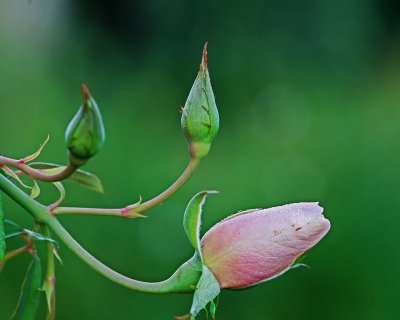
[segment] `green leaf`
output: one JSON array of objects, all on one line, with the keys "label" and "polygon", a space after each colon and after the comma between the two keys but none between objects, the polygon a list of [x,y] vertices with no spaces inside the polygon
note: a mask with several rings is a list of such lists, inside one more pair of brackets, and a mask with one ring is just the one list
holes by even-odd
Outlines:
[{"label": "green leaf", "polygon": [[[78,170],[72,174],[68,179],[73,181],[90,190],[101,193],[104,193],[104,189],[102,184],[99,178],[95,175],[91,173],[82,170]],[[30,166],[43,172],[51,174],[59,173],[65,169],[65,166],[63,166],[56,164],[38,162],[30,164]]]},{"label": "green leaf", "polygon": [[6,166],[3,166],[1,169],[9,176],[13,178],[19,182],[22,186],[28,189],[31,189],[31,187],[30,187],[24,183],[22,181],[16,173],[12,170]]},{"label": "green leaf", "polygon": [[4,222],[5,222],[5,239],[9,239],[23,234],[27,236],[32,239],[39,241],[47,241],[52,243],[58,246],[58,244],[55,240],[45,236],[44,235],[37,232],[32,231],[28,229],[24,229],[14,222],[6,219]]},{"label": "green leaf", "polygon": [[[190,312],[191,316],[191,320],[194,320],[200,311],[206,308],[207,304],[211,303],[218,296],[220,292],[220,287],[218,282],[210,270],[203,264],[203,271],[196,288],[194,295],[192,306]],[[215,315],[216,310],[215,309],[215,303],[210,311],[212,315]]]},{"label": "green leaf", "polygon": [[52,208],[55,208],[59,206],[65,198],[66,193],[63,184],[60,182],[53,182],[53,185],[56,187],[60,194],[59,198],[52,204],[48,207]]},{"label": "green leaf", "polygon": [[40,291],[42,279],[41,265],[40,260],[38,256],[34,256],[34,257],[28,269],[22,286],[21,293],[18,304],[14,313],[11,319],[16,320],[35,320],[40,300]]},{"label": "green leaf", "polygon": [[35,181],[37,180],[33,180],[34,185],[33,185],[30,196],[31,199],[34,199],[39,196],[40,192],[40,188],[37,182]]},{"label": "green leaf", "polygon": [[0,262],[4,257],[6,246],[5,239],[4,220],[4,213],[2,205],[2,195],[0,192]]},{"label": "green leaf", "polygon": [[45,146],[48,142],[50,138],[49,134],[46,139],[42,144],[37,151],[32,154],[27,156],[22,159],[25,163],[33,160],[38,157]]},{"label": "green leaf", "polygon": [[209,194],[214,194],[219,193],[216,191],[202,191],[197,194],[192,198],[187,206],[184,214],[183,223],[185,231],[188,237],[189,241],[197,252],[198,252],[201,258],[200,235],[201,221],[202,207],[205,201],[206,196]]}]

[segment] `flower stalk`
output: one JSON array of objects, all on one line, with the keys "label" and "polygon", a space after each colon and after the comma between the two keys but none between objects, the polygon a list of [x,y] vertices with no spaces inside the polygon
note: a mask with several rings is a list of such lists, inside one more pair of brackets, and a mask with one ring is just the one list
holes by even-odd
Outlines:
[{"label": "flower stalk", "polygon": [[130,289],[147,293],[189,293],[194,291],[197,282],[201,274],[201,269],[196,255],[179,267],[175,273],[169,278],[163,281],[157,282],[145,282],[130,278],[121,274],[110,268],[95,258],[87,251],[69,234],[55,217],[51,213],[47,207],[42,205],[31,198],[0,173],[0,188],[11,198],[30,213],[36,221],[48,226],[61,241],[84,262],[90,267],[101,275],[115,283]]},{"label": "flower stalk", "polygon": [[192,158],[184,171],[178,179],[168,188],[157,196],[143,203],[140,203],[122,208],[90,208],[68,207],[58,207],[53,210],[53,214],[58,215],[87,215],[110,216],[125,218],[133,218],[144,217],[139,213],[149,210],[158,205],[167,199],[180,189],[191,176],[197,167],[200,161],[196,158]]}]

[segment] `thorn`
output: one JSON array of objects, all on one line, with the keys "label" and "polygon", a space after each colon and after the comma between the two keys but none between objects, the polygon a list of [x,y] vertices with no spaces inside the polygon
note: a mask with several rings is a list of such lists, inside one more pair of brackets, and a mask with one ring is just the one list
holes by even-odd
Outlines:
[{"label": "thorn", "polygon": [[206,42],[203,49],[202,60],[200,66],[200,70],[202,71],[206,71],[207,69],[207,50],[208,42]]},{"label": "thorn", "polygon": [[183,106],[181,106],[179,107],[179,111],[182,115],[184,111],[184,110]]}]

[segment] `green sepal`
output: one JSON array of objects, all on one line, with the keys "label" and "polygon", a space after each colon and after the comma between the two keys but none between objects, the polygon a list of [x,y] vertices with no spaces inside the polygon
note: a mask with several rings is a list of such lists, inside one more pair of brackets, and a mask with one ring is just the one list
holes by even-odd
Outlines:
[{"label": "green sepal", "polygon": [[34,320],[36,316],[39,305],[40,299],[40,291],[42,280],[42,276],[41,265],[40,260],[38,256],[34,256],[32,261],[28,268],[25,278],[23,282],[21,293],[18,304],[14,313],[11,318],[13,320]]},{"label": "green sepal", "polygon": [[210,307],[210,312],[212,316],[215,316],[216,306],[213,301],[220,293],[220,288],[219,284],[217,280],[210,270],[203,264],[203,269],[202,274],[196,287],[196,290],[194,294],[192,305],[190,312],[191,316],[191,320],[194,320],[200,311],[206,308],[209,303],[213,303]]},{"label": "green sepal", "polygon": [[164,284],[160,292],[165,293],[191,293],[195,291],[197,283],[198,283],[202,273],[202,264],[197,253],[193,257],[179,267],[171,277],[164,281]]},{"label": "green sepal", "polygon": [[[71,180],[88,189],[96,192],[103,193],[104,189],[100,179],[95,175],[86,171],[82,170],[77,170],[69,177],[67,179]],[[30,163],[30,167],[41,170],[43,172],[50,174],[55,174],[61,172],[66,168],[64,166],[57,164],[48,163],[40,162]]]},{"label": "green sepal", "polygon": [[4,213],[2,205],[2,195],[0,192],[0,262],[4,257],[6,246],[5,238],[4,221]]},{"label": "green sepal", "polygon": [[183,221],[184,229],[188,237],[189,241],[199,255],[202,260],[200,241],[201,215],[202,213],[202,207],[208,194],[215,194],[219,192],[215,191],[202,191],[195,195],[190,201],[186,208],[184,215]]}]

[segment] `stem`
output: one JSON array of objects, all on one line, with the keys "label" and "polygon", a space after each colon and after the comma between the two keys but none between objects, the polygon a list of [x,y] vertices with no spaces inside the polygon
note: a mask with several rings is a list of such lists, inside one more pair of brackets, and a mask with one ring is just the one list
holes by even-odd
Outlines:
[{"label": "stem", "polygon": [[24,246],[17,249],[7,252],[4,257],[3,260],[0,261],[0,269],[1,269],[3,265],[13,258],[25,252],[27,252],[27,246]]},{"label": "stem", "polygon": [[163,192],[157,196],[150,200],[139,205],[135,210],[135,212],[142,212],[148,210],[161,203],[171,196],[187,181],[194,171],[199,163],[199,160],[195,158],[191,158],[189,164],[179,178],[168,188]]},{"label": "stem", "polygon": [[[48,307],[46,318],[46,320],[54,320],[55,318],[56,297],[55,294],[55,283],[56,279],[55,276],[54,253],[54,244],[47,240],[46,246],[47,258],[47,266],[45,279],[43,284],[43,288],[46,292]],[[46,237],[51,238],[51,234],[49,229],[47,225],[43,225],[43,232]]]},{"label": "stem", "polygon": [[176,293],[193,292],[201,273],[198,264],[198,257],[194,257],[180,267],[171,277],[164,281],[151,283],[144,282],[129,278],[113,270],[105,265],[95,258],[82,247],[63,227],[55,217],[50,214],[49,209],[32,199],[4,176],[0,174],[0,187],[3,191],[31,214],[36,220],[49,226],[52,230],[65,244],[73,252],[84,262],[91,268],[110,280],[120,285],[133,290],[150,293]]},{"label": "stem", "polygon": [[48,182],[53,182],[60,181],[67,178],[73,174],[79,167],[71,163],[68,164],[63,171],[53,174],[48,174],[36,169],[32,168],[21,160],[17,160],[1,156],[0,155],[0,167],[4,165],[15,167],[26,174],[30,177],[36,179]]},{"label": "stem", "polygon": [[132,218],[141,217],[137,213],[143,212],[152,208],[156,206],[164,201],[171,196],[178,190],[179,190],[192,174],[198,165],[200,160],[192,158],[184,171],[178,179],[168,188],[160,194],[152,199],[145,202],[141,204],[129,206],[122,208],[115,209],[93,208],[64,207],[59,207],[53,210],[53,213],[57,215],[90,215],[113,216],[127,218]]}]

